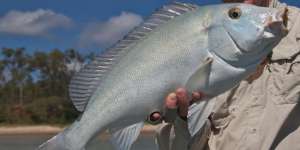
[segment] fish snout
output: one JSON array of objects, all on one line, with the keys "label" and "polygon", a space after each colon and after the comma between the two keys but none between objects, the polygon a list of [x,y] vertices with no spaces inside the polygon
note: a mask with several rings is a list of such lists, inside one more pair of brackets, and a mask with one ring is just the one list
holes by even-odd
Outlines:
[{"label": "fish snout", "polygon": [[282,37],[287,35],[288,33],[288,8],[286,7],[279,10],[271,16],[270,16],[266,19],[264,25],[265,23],[265,32],[264,34],[266,38],[272,38],[278,36]]}]

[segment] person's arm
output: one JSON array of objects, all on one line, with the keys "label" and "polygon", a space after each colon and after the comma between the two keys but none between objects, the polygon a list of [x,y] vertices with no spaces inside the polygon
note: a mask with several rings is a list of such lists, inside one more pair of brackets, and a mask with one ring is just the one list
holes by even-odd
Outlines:
[{"label": "person's arm", "polygon": [[[174,124],[174,130],[175,136],[172,143],[171,150],[185,150],[189,147],[188,146],[190,139],[190,137],[187,125],[187,117],[189,104],[189,100],[188,95],[186,90],[182,88],[178,88],[175,93],[172,94],[173,96],[174,94],[177,96],[171,97],[174,101],[174,98],[177,102],[178,110],[178,117],[176,117],[173,124]],[[167,97],[166,101],[170,100]]]},{"label": "person's arm", "polygon": [[[187,126],[187,119],[188,109],[190,101],[186,90],[182,88],[178,88],[174,93],[171,93],[166,97],[165,102],[165,112],[163,117],[162,118],[168,123],[163,123],[158,130],[156,134],[156,141],[160,150],[187,150],[190,139],[190,137]],[[196,98],[199,98],[199,96],[196,95]]]}]

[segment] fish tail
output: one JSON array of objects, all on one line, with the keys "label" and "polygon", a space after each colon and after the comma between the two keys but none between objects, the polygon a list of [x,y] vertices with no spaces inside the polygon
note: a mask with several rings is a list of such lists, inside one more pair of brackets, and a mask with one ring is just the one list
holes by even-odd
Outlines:
[{"label": "fish tail", "polygon": [[38,150],[60,150],[58,149],[63,150],[69,150],[65,147],[64,142],[64,135],[63,133],[63,132],[56,135],[44,143],[40,145],[37,149]]},{"label": "fish tail", "polygon": [[[36,150],[74,150],[74,148],[69,147],[65,140],[65,136],[64,132],[62,132],[58,134],[47,141],[39,146]],[[77,149],[80,150],[85,150],[83,149]]]}]

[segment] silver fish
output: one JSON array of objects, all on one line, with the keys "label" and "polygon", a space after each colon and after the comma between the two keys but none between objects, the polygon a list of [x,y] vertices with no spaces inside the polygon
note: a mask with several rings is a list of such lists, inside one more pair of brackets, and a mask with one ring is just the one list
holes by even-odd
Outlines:
[{"label": "silver fish", "polygon": [[[266,57],[285,34],[285,29],[282,18],[283,12],[270,8],[265,8],[244,4],[227,4],[206,6],[200,7],[196,5],[176,2],[159,9],[146,21],[127,35],[126,37],[82,69],[79,73],[74,76],[70,85],[70,96],[76,108],[83,112],[80,118],[62,132],[41,145],[38,149],[43,150],[83,150],[88,142],[95,136],[102,131],[108,130],[112,135],[112,142],[117,150],[129,150],[132,144],[137,138],[145,120],[153,111],[162,110],[165,96],[178,87],[185,87],[190,91],[201,90],[210,98],[215,96],[233,87],[255,70],[257,65]],[[198,128],[190,127],[191,133],[200,128],[201,125],[197,124]],[[199,107],[196,112],[200,112],[203,107]],[[193,114],[188,116],[193,119]]]}]

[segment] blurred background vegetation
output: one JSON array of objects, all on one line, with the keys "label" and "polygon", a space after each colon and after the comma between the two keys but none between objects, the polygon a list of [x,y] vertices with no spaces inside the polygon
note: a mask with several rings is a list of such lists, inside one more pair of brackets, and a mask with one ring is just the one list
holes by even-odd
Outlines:
[{"label": "blurred background vegetation", "polygon": [[14,49],[10,48],[2,48],[0,56],[0,124],[7,125],[15,124],[18,125],[51,124],[62,125],[70,123],[80,114],[74,108],[68,96],[68,85],[73,74],[81,68],[85,64],[93,59],[94,55],[93,53],[86,54],[84,55],[73,49],[63,50],[55,49],[49,52],[37,51],[29,53],[25,48],[18,48]]}]

